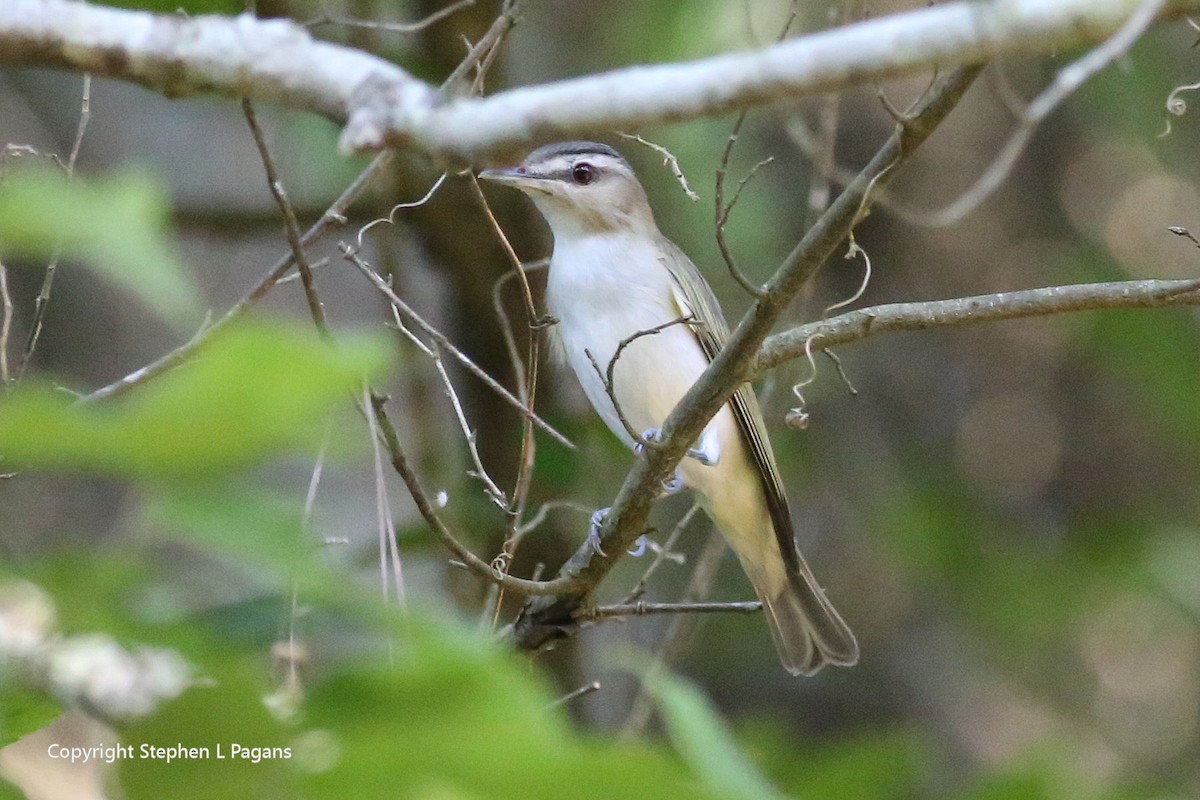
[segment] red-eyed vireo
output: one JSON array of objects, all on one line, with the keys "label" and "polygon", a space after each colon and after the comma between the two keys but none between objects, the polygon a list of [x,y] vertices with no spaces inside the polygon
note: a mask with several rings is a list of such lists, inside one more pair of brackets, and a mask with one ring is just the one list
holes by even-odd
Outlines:
[{"label": "red-eyed vireo", "polygon": [[[551,227],[554,241],[545,300],[565,355],[592,405],[616,436],[632,447],[636,444],[619,415],[636,431],[654,432],[724,344],[729,331],[713,292],[688,257],[658,230],[645,193],[629,164],[610,146],[588,142],[568,142],[539,147],[517,167],[484,170],[479,177],[518,188],[530,197]],[[796,546],[788,504],[753,389],[745,384],[710,423],[679,469],[685,485],[701,494],[703,505],[737,555],[761,601],[783,666],[794,674],[813,674],[825,664],[853,665],[860,655],[855,637],[828,600]],[[664,330],[630,341],[614,364],[612,388],[620,413],[611,401],[602,376],[621,342],[637,333],[665,325]],[[687,317],[688,324],[667,325]]]}]

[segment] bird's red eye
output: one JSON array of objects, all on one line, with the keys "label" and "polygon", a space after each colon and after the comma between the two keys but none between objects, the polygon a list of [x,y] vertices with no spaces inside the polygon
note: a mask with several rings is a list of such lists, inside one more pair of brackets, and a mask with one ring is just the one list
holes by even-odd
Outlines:
[{"label": "bird's red eye", "polygon": [[572,173],[572,178],[577,185],[586,185],[591,183],[595,176],[595,170],[591,165],[585,162],[581,162],[573,166]]}]

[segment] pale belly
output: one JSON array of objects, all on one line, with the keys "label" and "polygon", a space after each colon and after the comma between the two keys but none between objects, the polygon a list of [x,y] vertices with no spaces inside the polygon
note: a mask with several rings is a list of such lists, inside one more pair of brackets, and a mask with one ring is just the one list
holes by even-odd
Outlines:
[{"label": "pale belly", "polygon": [[[632,449],[634,442],[617,412],[605,384],[608,367],[622,341],[635,334],[678,319],[681,313],[674,303],[669,272],[649,257],[619,259],[602,244],[569,255],[556,252],[550,267],[547,294],[548,311],[559,320],[554,331],[590,403],[614,434]],[[740,556],[773,546],[773,535],[757,472],[752,466],[732,411],[727,404],[718,412],[696,444],[718,456],[716,465],[708,467],[695,458],[684,458],[680,464],[685,485],[700,492],[704,505]],[[624,347],[613,366],[612,392],[628,425],[637,435],[659,426],[708,365],[707,357],[693,333],[681,322],[656,334],[641,336]]]}]

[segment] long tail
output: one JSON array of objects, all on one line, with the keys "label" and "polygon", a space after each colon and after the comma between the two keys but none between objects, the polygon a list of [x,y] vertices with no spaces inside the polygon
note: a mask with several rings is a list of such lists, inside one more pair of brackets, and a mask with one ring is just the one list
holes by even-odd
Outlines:
[{"label": "long tail", "polygon": [[750,563],[750,559],[742,558],[742,565],[764,606],[764,612],[780,659],[785,669],[795,675],[812,675],[827,664],[846,666],[854,665],[859,657],[859,648],[855,636],[829,601],[802,559],[799,573],[786,573],[786,580],[779,580],[783,576],[767,574],[777,569],[764,570],[760,564]]}]

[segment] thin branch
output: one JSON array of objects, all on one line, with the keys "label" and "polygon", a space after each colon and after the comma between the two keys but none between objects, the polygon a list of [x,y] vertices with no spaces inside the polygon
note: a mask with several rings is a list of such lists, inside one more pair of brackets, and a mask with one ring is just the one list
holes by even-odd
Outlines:
[{"label": "thin branch", "polygon": [[[715,233],[719,250],[730,274],[752,297],[759,297],[763,289],[754,285],[744,274],[737,265],[725,236],[725,229],[732,211],[738,201],[745,186],[758,170],[774,160],[772,156],[758,162],[740,182],[733,197],[727,205],[724,201],[724,183],[730,158],[738,137],[747,117],[748,111],[743,109],[736,120],[727,139],[715,177]],[[788,32],[798,15],[798,2],[794,0],[784,24],[776,39],[777,43],[785,40]],[[753,39],[753,32],[748,15],[747,24]]]},{"label": "thin branch", "polygon": [[1015,130],[988,168],[966,192],[948,206],[928,214],[928,224],[935,226],[949,226],[960,221],[994,193],[1009,175],[1041,122],[1087,80],[1102,69],[1125,54],[1166,7],[1166,0],[1144,0],[1112,36],[1085,55],[1058,72],[1050,85],[1033,100],[1022,114]]},{"label": "thin branch", "polygon": [[726,141],[715,176],[714,197],[714,222],[716,239],[719,250],[730,274],[753,298],[761,295],[762,289],[747,278],[738,266],[725,237],[725,229],[731,213],[741,194],[742,189],[754,174],[771,159],[763,159],[743,178],[729,204],[724,201],[724,185],[729,162],[735,144],[748,113],[744,110],[738,117]]},{"label": "thin branch", "polygon": [[[660,641],[653,661],[643,677],[642,686],[620,731],[621,738],[629,738],[641,732],[649,721],[652,710],[650,699],[644,689],[649,676],[660,673],[681,656],[688,644],[688,640],[700,618],[690,615],[674,615],[666,632]],[[712,589],[720,563],[727,549],[727,545],[719,532],[713,529],[696,560],[693,572],[680,600],[680,604],[693,604],[704,600]]]},{"label": "thin branch", "polygon": [[330,334],[323,307],[317,294],[312,270],[309,264],[296,215],[277,170],[250,99],[243,98],[242,108],[262,162],[270,191],[280,209],[284,219],[287,240],[291,249],[292,257],[300,276],[312,320],[321,336],[327,339]]},{"label": "thin branch", "polygon": [[7,389],[10,379],[8,355],[11,326],[14,308],[10,293],[8,282],[8,274],[6,266],[0,261],[0,388]]},{"label": "thin branch", "polygon": [[552,708],[563,705],[574,700],[592,693],[600,689],[602,684],[598,681],[592,681],[558,698],[551,703],[549,707]]},{"label": "thin branch", "polygon": [[[115,382],[94,391],[83,398],[82,403],[92,403],[115,397],[168,371],[190,358],[210,340],[212,336],[236,320],[257,303],[287,274],[294,264],[294,255],[289,250],[258,283],[219,319],[191,340],[148,365],[138,369]],[[303,247],[310,247],[326,234],[333,225],[344,223],[347,210],[376,176],[380,174],[391,161],[392,150],[380,152],[305,233],[301,239]]]},{"label": "thin branch", "polygon": [[675,525],[670,533],[658,549],[656,556],[634,587],[623,600],[623,604],[630,604],[642,597],[646,590],[649,581],[665,561],[671,558],[675,544],[684,531],[701,508],[700,501],[696,498],[691,506]]},{"label": "thin branch", "polygon": [[551,511],[562,509],[568,509],[582,514],[589,515],[593,513],[595,509],[573,501],[561,500],[550,500],[541,505],[530,519],[522,523],[518,532],[523,535],[528,534],[544,523]]},{"label": "thin branch", "polygon": [[[1001,57],[1050,53],[1103,40],[1128,21],[1129,0],[1061,0],[1043,3],[959,0],[875,18],[792,39],[758,50],[680,63],[633,67],[541,85],[508,90],[483,98],[455,97],[463,77],[494,49],[494,42],[481,40],[451,78],[445,94],[385,60],[351,48],[315,40],[301,25],[279,20],[256,20],[246,17],[156,15],[65,0],[8,0],[0,5],[0,63],[65,68],[129,80],[173,96],[217,92],[316,112],[346,124],[341,145],[352,150],[404,146],[459,163],[598,128],[636,129],[652,122],[690,119],[842,90],[854,85],[916,73],[932,67],[974,63]],[[1200,10],[1200,0],[1171,0],[1167,14]],[[496,37],[511,27],[516,3],[507,3]]]},{"label": "thin branch", "polygon": [[694,202],[701,200],[699,195],[692,190],[679,164],[677,157],[664,147],[653,142],[646,140],[642,136],[622,132],[618,134],[624,138],[637,142],[653,150],[663,156],[663,165],[668,167],[679,183],[687,197]]},{"label": "thin branch", "polygon": [[477,444],[477,434],[470,426],[464,410],[447,372],[439,351],[435,346],[433,358],[436,369],[445,388],[445,393],[451,403],[457,421],[466,441],[473,468],[467,474],[480,480],[484,485],[486,493],[493,503],[506,509],[508,501],[504,493],[493,480],[482,463]]},{"label": "thin branch", "polygon": [[624,414],[615,393],[615,367],[625,349],[640,338],[657,335],[667,329],[680,324],[692,324],[694,320],[691,315],[686,315],[646,329],[640,330],[620,340],[604,372],[590,350],[585,349],[585,354],[589,360],[623,426],[632,440],[642,447],[652,447],[653,443],[648,442],[642,434],[633,427]]},{"label": "thin branch", "polygon": [[506,389],[476,364],[439,331],[427,322],[400,298],[382,278],[347,244],[343,241],[340,245],[344,258],[352,264],[402,313],[444,350],[449,353],[488,387],[557,441],[570,449],[575,449],[574,444],[530,409],[524,405]]},{"label": "thin branch", "polygon": [[543,327],[549,321],[539,314],[535,306],[530,285],[522,263],[492,212],[476,176],[471,172],[467,172],[466,176],[473,196],[486,217],[493,232],[505,253],[513,269],[517,271],[520,282],[527,315],[532,329]]},{"label": "thin branch", "polygon": [[[481,39],[470,48],[466,56],[441,85],[442,96],[451,96],[463,94],[461,84],[470,70],[479,68],[498,47],[519,17],[521,6],[521,0],[505,0],[500,13]],[[481,68],[478,74],[483,74]]]},{"label": "thin branch", "polygon": [[[529,333],[526,366],[518,367],[520,400],[524,408],[532,409],[535,403],[540,353],[540,333],[542,328],[553,322],[552,318],[538,314],[524,265],[520,260],[491,209],[474,173],[467,171],[468,181],[475,199],[488,221],[491,229],[509,260],[521,286]],[[508,532],[500,551],[493,561],[494,570],[507,574],[522,538],[521,520],[532,481],[537,445],[531,417],[523,417],[521,445],[511,501],[506,508]],[[494,629],[504,599],[502,586],[494,601],[492,623]],[[506,342],[511,344],[510,355],[516,364],[520,362],[511,330],[505,330]],[[495,291],[492,298],[503,323],[508,323],[498,299],[498,295]],[[491,56],[497,51],[494,47],[488,59],[480,65],[478,76],[481,80]]]},{"label": "thin branch", "polygon": [[1200,280],[1141,280],[1057,286],[936,301],[887,304],[856,310],[829,319],[811,323],[771,336],[764,341],[755,359],[750,373],[752,378],[788,360],[803,356],[807,350],[817,351],[884,333],[972,325],[987,322],[1099,309],[1152,308],[1200,305]]},{"label": "thin branch", "polygon": [[376,395],[370,398],[379,432],[394,468],[407,487],[419,512],[436,535],[469,570],[520,595],[553,595],[578,589],[578,580],[567,577],[544,581],[527,580],[500,573],[492,568],[491,564],[481,559],[460,542],[444,523],[409,463],[395,429],[386,412],[386,396]]},{"label": "thin branch", "polygon": [[406,602],[402,567],[393,517],[389,502],[383,468],[383,455],[380,445],[381,439],[378,407],[374,401],[377,396],[364,381],[361,403],[363,412],[367,419],[373,447],[374,481],[376,508],[377,531],[379,542],[379,562],[382,594],[385,604],[389,599],[388,565],[390,561],[397,602],[402,608]]},{"label": "thin branch", "polygon": [[638,616],[673,614],[721,613],[736,613],[745,614],[756,613],[762,610],[762,603],[758,601],[700,602],[658,603],[640,601],[636,603],[598,606],[580,615],[580,620],[597,621],[605,619]]},{"label": "thin branch", "polygon": [[434,12],[419,21],[410,23],[383,22],[355,19],[325,15],[305,23],[306,27],[311,28],[326,25],[333,25],[403,34],[410,34],[420,32],[460,10],[474,5],[477,0],[459,0],[453,4]]},{"label": "thin branch", "polygon": [[[45,269],[42,284],[34,303],[34,311],[24,351],[16,369],[16,380],[19,381],[32,361],[43,327],[61,254],[61,246],[56,246]],[[67,162],[62,166],[68,183],[73,180],[76,164],[82,141],[90,120],[91,73],[84,73],[79,118],[74,139]]]}]

